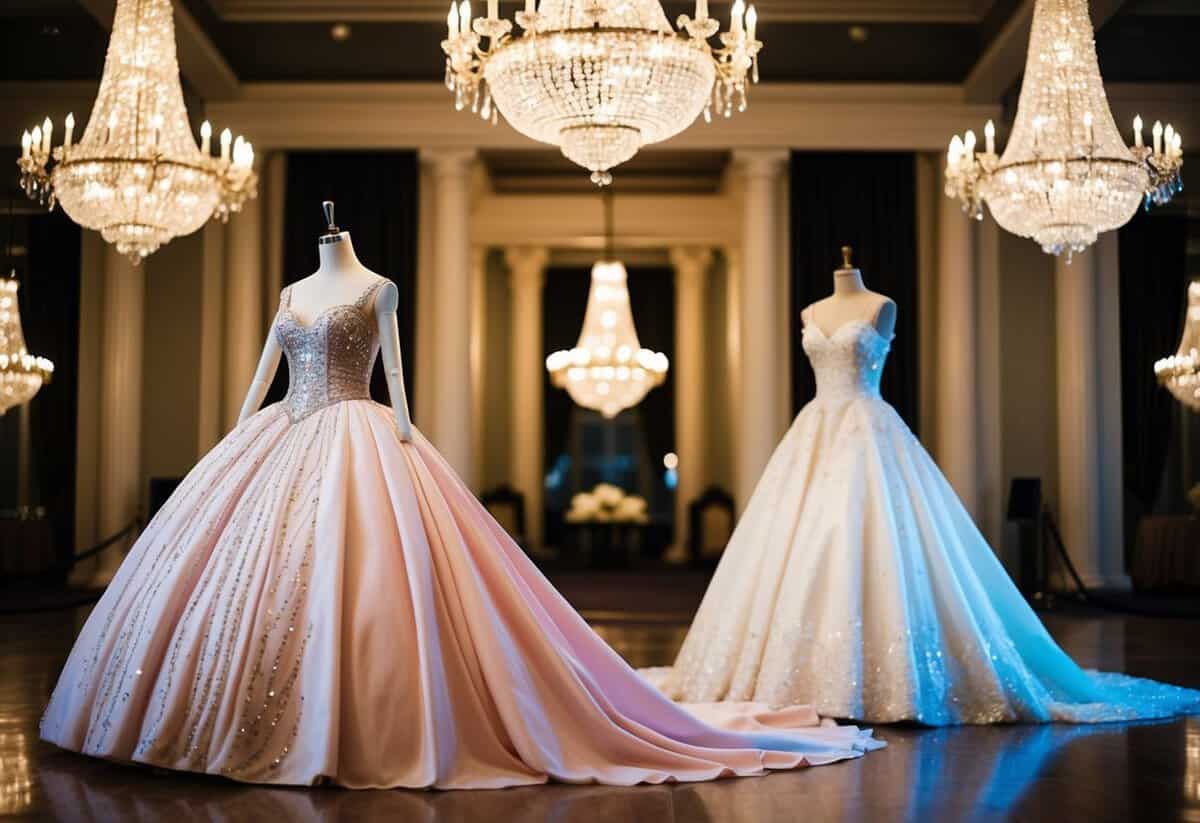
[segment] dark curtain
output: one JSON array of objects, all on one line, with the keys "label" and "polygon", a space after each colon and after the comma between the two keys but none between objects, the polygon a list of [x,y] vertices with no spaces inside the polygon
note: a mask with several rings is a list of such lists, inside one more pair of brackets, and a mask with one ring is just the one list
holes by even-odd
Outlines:
[{"label": "dark curtain", "polygon": [[66,563],[74,554],[76,435],[80,295],[81,235],[79,227],[58,210],[28,219],[27,262],[19,293],[24,333],[28,351],[48,358],[56,365],[53,377],[30,402],[30,421],[33,461],[33,485],[31,490],[34,504],[44,506],[54,530],[58,558]]},{"label": "dark curtain", "polygon": [[[558,267],[547,269],[543,291],[543,342],[545,354],[573,347],[577,342],[586,307],[590,283],[590,267]],[[566,451],[573,402],[565,390],[554,386],[550,380],[549,373],[544,371],[544,470],[549,471]]]},{"label": "dark curtain", "polygon": [[1125,545],[1131,547],[1138,521],[1153,509],[1159,494],[1167,458],[1175,399],[1157,383],[1152,370],[1155,360],[1175,351],[1180,338],[1186,305],[1187,271],[1187,217],[1180,215],[1141,212],[1119,232],[1120,333]]},{"label": "dark curtain", "polygon": [[[318,266],[318,237],[327,229],[321,206],[322,200],[334,200],[336,225],[351,234],[357,256],[366,267],[394,281],[399,291],[398,322],[406,388],[410,409],[415,409],[414,368],[419,168],[415,151],[391,151],[387,152],[296,152],[288,154],[283,238],[284,286],[314,273]],[[386,381],[381,362],[377,361],[371,384],[372,397],[380,402],[388,403]],[[286,365],[281,365],[266,402],[280,400],[287,391]]]},{"label": "dark curtain", "polygon": [[[641,345],[653,351],[665,353],[670,361],[674,362],[675,316],[675,277],[673,267],[629,268],[628,284],[632,312]],[[675,389],[674,370],[669,368],[664,382],[648,393],[640,405],[642,423],[651,466],[655,468],[661,466],[662,456],[675,450]]]},{"label": "dark curtain", "polygon": [[891,297],[898,306],[896,335],[882,382],[882,393],[916,433],[918,420],[919,376],[915,177],[914,156],[909,153],[830,153],[792,152],[790,181],[792,301],[790,317],[793,371],[793,407],[796,412],[815,395],[815,378],[801,347],[801,310],[832,293],[832,271],[841,266],[840,246],[847,245],[854,247],[854,265],[862,270],[867,288]]}]

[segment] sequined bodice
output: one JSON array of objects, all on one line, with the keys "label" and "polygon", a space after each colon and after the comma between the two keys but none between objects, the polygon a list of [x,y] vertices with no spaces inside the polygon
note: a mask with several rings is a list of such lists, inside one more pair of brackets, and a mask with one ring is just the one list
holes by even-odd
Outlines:
[{"label": "sequined bodice", "polygon": [[355,302],[328,307],[308,325],[301,324],[290,311],[291,285],[283,290],[274,329],[286,357],[289,369],[289,388],[285,402],[292,420],[297,421],[328,405],[346,400],[368,398],[371,370],[380,347],[376,325],[368,311],[372,296],[386,280],[380,277]]},{"label": "sequined bodice", "polygon": [[812,365],[816,378],[818,399],[845,399],[863,395],[878,396],[881,374],[892,341],[879,333],[871,323],[855,320],[844,324],[827,337],[821,329],[811,323],[804,326],[802,342],[804,350]]}]

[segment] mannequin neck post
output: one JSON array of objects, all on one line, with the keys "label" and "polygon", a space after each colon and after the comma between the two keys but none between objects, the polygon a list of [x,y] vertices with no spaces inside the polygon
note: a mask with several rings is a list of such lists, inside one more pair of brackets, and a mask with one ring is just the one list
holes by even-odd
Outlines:
[{"label": "mannequin neck post", "polygon": [[834,295],[846,295],[867,291],[860,270],[856,268],[845,268],[834,271]]},{"label": "mannequin neck post", "polygon": [[363,268],[356,255],[349,232],[341,232],[335,235],[327,235],[322,237],[318,245],[319,259],[319,273],[335,275],[349,270]]}]

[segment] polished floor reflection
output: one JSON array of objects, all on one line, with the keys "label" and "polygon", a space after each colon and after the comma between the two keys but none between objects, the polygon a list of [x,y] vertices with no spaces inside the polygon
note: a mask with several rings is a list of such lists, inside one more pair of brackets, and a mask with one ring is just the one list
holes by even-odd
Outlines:
[{"label": "polished floor reflection", "polygon": [[[859,761],[765,777],[701,784],[627,788],[558,785],[483,792],[346,791],[335,789],[253,788],[218,779],[109,764],[65,752],[38,741],[35,725],[84,613],[82,609],[0,617],[0,815],[13,819],[75,821],[343,821],[500,822],[675,823],[853,820],[1200,821],[1200,718],[1150,724],[1082,727],[1052,726],[928,729],[909,726],[876,728],[890,746]],[[1081,663],[1200,687],[1200,623],[1072,610],[1045,616],[1053,633]],[[606,639],[637,666],[668,662],[682,639],[687,613],[674,609],[689,598],[659,599],[653,613],[595,608],[609,598],[578,582],[567,591]]]}]

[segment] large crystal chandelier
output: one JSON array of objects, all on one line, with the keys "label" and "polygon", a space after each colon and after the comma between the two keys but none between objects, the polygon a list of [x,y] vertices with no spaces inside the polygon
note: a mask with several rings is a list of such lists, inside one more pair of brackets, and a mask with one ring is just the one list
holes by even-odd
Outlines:
[{"label": "large crystal chandelier", "polygon": [[1156,379],[1183,404],[1194,410],[1200,410],[1200,282],[1192,282],[1188,288],[1188,304],[1183,332],[1176,354],[1158,360],[1154,365]]},{"label": "large crystal chandelier", "polygon": [[631,312],[626,269],[621,262],[606,260],[595,263],[591,271],[591,285],[581,334],[575,348],[553,352],[545,362],[554,385],[565,389],[578,405],[598,411],[608,419],[640,402],[649,390],[663,382],[669,366],[667,356],[641,347]]},{"label": "large crystal chandelier", "polygon": [[977,152],[974,132],[952,138],[947,158],[946,195],[962,200],[965,212],[980,220],[984,201],[999,225],[1014,234],[1032,238],[1049,254],[1080,252],[1095,241],[1098,233],[1121,227],[1132,217],[1140,203],[1162,205],[1181,189],[1182,137],[1170,125],[1154,124],[1152,146],[1145,146],[1140,116],[1134,120],[1134,146],[1125,145],[1111,114],[1100,74],[1086,0],[1036,0],[1026,67],[1011,135],[1002,157],[995,153],[995,126],[989,121],[985,130],[985,151]]},{"label": "large crystal chandelier", "polygon": [[745,108],[747,80],[757,81],[757,55],[763,44],[756,39],[757,13],[739,0],[733,4],[730,30],[719,34],[720,46],[712,47],[708,41],[719,32],[719,23],[708,16],[707,0],[697,0],[695,20],[683,14],[676,20],[681,32],[672,29],[658,0],[541,0],[527,0],[515,17],[524,34],[512,36],[512,23],[498,17],[498,0],[488,0],[487,17],[472,19],[469,0],[450,6],[447,38],[441,45],[447,56],[446,81],[459,110],[468,107],[495,123],[497,108],[517,131],[535,140],[558,146],[567,158],[592,172],[591,180],[601,186],[611,182],[610,169],[630,159],[643,146],[665,140],[689,126],[702,111],[709,121],[713,107],[726,117]]},{"label": "large crystal chandelier", "polygon": [[9,409],[27,403],[50,378],[53,372],[53,363],[48,359],[29,354],[25,346],[17,295],[19,284],[14,270],[9,277],[0,279],[0,416]]},{"label": "large crystal chandelier", "polygon": [[137,263],[174,237],[194,232],[215,214],[223,220],[256,193],[252,144],[223,130],[217,157],[212,155],[212,127],[206,122],[202,127],[200,148],[191,134],[179,78],[171,0],[118,0],[99,92],[82,138],[73,144],[74,116],[67,115],[62,146],[51,148],[53,125],[49,118],[23,135],[19,165],[25,194],[52,207],[57,201],[75,222],[100,234]]}]

